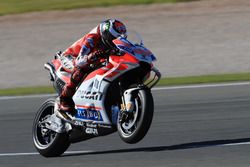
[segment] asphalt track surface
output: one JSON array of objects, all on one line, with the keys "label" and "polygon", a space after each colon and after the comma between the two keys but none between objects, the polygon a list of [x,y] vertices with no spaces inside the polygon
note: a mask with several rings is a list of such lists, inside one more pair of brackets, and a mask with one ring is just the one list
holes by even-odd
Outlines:
[{"label": "asphalt track surface", "polygon": [[249,129],[250,125],[250,84],[247,85],[191,88],[162,89],[153,91],[155,102],[155,113],[152,125],[147,136],[140,143],[133,145],[126,144],[121,141],[117,133],[108,136],[92,139],[88,141],[71,145],[68,151],[71,151],[61,157],[53,158],[45,158],[37,154],[32,142],[31,133],[32,123],[36,110],[47,97],[40,97],[9,99],[0,99],[0,107],[0,167],[21,166],[33,167],[36,166],[58,166],[62,167],[71,166],[118,166],[122,167],[128,166],[149,167],[154,166],[189,167],[201,166],[210,167],[233,166],[248,167],[250,162],[249,156],[250,150],[250,133]]}]

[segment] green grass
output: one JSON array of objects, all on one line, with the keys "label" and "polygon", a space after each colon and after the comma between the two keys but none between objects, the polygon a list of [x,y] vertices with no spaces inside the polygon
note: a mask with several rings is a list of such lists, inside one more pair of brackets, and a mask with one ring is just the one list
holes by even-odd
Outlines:
[{"label": "green grass", "polygon": [[14,88],[4,89],[0,89],[0,96],[6,96],[23,95],[40,94],[55,93],[54,88],[51,86],[39,86],[35,87],[26,87]]},{"label": "green grass", "polygon": [[191,0],[0,0],[0,15],[14,14],[21,13],[38,11],[59,10],[64,10],[80,8],[93,7],[120,5],[130,5],[141,4],[162,3],[173,3],[187,1],[193,1]]},{"label": "green grass", "polygon": [[[250,81],[250,73],[239,73],[237,74],[225,74],[211,75],[195,76],[181,77],[177,77],[165,78],[161,79],[157,86],[165,86],[184,85],[193,84],[212,83],[231,82],[246,81]],[[6,96],[21,95],[40,94],[55,93],[55,92],[52,86],[38,86],[36,87],[14,88],[8,89],[0,89],[0,96]]]}]

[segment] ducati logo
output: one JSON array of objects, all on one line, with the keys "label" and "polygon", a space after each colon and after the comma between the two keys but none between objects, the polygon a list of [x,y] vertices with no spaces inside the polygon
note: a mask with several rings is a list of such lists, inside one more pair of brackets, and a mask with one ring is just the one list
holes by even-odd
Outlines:
[{"label": "ducati logo", "polygon": [[81,98],[86,99],[92,100],[101,101],[102,99],[103,94],[100,92],[96,92],[86,91],[82,91],[82,90],[77,93],[79,94]]}]

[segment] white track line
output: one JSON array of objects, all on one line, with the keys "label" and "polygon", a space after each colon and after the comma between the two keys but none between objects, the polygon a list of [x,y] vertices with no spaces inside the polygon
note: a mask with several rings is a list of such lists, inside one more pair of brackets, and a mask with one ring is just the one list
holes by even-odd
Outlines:
[{"label": "white track line", "polygon": [[250,85],[250,82],[238,82],[234,83],[226,83],[210,84],[201,84],[193,85],[177,86],[162,87],[158,87],[152,89],[154,90],[168,90],[183,89],[199,88],[219,87],[235,86],[239,86]]},{"label": "white track line", "polygon": [[32,155],[39,155],[39,153],[37,152],[32,152],[28,153],[2,153],[1,152],[0,157],[7,156],[19,156]]},{"label": "white track line", "polygon": [[[239,86],[250,85],[250,82],[238,82],[234,83],[227,83],[209,84],[200,84],[194,85],[176,86],[158,87],[152,89],[153,91],[164,90],[168,90],[185,89],[201,88],[218,87],[236,86]],[[32,98],[49,97],[57,95],[55,94],[44,94],[42,95],[35,95],[17,96],[4,96],[0,97],[0,100],[4,100],[19,99],[28,98]]]},{"label": "white track line", "polygon": [[250,145],[250,142],[243,142],[241,143],[233,143],[229,144],[231,143],[227,144],[223,144],[222,146],[233,146],[246,145]]},{"label": "white track line", "polygon": [[55,94],[41,94],[39,95],[32,95],[18,96],[4,96],[0,97],[0,100],[7,100],[16,99],[31,98],[35,98],[50,97],[57,95]]},{"label": "white track line", "polygon": [[[23,152],[25,153],[0,153],[0,157],[13,156],[24,156],[35,155],[39,155],[39,153],[37,152],[25,152],[27,153]],[[209,147],[221,147],[236,146],[246,145],[250,145],[250,142],[238,142],[240,143],[219,144],[209,145]],[[67,151],[64,153],[65,155],[70,154],[82,154],[95,153],[95,151],[88,150],[90,151]],[[195,144],[194,147],[192,148],[195,148]],[[207,148],[206,144],[204,147],[206,146]],[[201,146],[197,147],[200,148],[200,147]]]},{"label": "white track line", "polygon": [[[27,152],[25,153],[0,153],[0,157],[9,156],[20,156],[35,155],[39,155],[39,153],[37,152]],[[88,153],[92,153],[95,151],[67,151],[63,154],[81,154]]]}]

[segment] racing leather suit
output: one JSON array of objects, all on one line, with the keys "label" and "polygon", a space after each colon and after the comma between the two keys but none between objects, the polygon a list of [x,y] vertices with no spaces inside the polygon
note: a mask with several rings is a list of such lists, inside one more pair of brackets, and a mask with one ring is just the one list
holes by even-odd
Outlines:
[{"label": "racing leather suit", "polygon": [[73,94],[74,95],[77,86],[91,70],[90,64],[91,65],[92,64],[97,65],[102,62],[100,61],[103,55],[107,53],[108,48],[103,44],[100,33],[99,26],[97,26],[87,34],[78,40],[72,45],[63,52],[64,57],[65,56],[70,55],[76,58],[74,63],[75,63],[72,73],[70,81],[64,86],[62,92],[60,96],[60,102],[59,109],[65,111],[74,111],[74,103],[72,99]]}]

